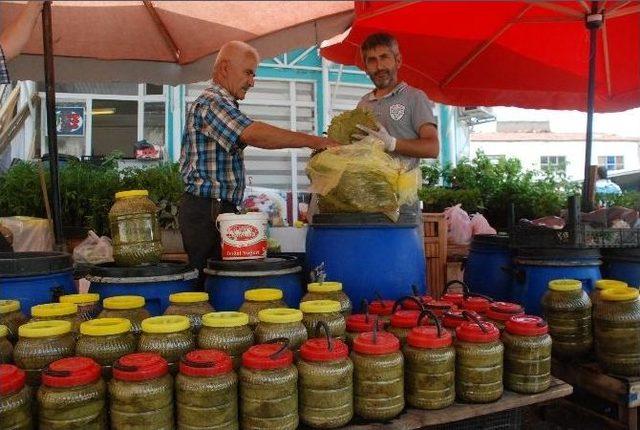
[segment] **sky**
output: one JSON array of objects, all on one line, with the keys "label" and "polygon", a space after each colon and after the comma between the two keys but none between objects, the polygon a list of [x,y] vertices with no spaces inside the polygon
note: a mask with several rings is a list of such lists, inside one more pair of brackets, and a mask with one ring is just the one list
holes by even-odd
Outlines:
[{"label": "sky", "polygon": [[[551,132],[586,132],[586,113],[577,111],[538,110],[507,107],[496,107],[492,110],[498,121],[510,121],[521,120],[538,121],[549,120]],[[617,113],[594,114],[594,133],[614,134],[624,137],[640,137],[640,108]],[[474,126],[474,131],[481,132],[494,132],[496,128],[496,122]]]}]

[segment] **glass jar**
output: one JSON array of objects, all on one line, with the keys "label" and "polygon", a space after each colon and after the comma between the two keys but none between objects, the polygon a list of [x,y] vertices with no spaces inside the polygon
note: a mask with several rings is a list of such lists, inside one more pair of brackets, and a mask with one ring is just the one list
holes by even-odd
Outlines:
[{"label": "glass jar", "polygon": [[452,310],[445,312],[442,318],[442,323],[443,327],[447,329],[455,341],[455,331],[459,326],[468,321],[467,317],[465,316],[465,312],[470,314],[480,319],[483,319],[480,315],[473,311]]},{"label": "glass jar", "polygon": [[129,320],[122,318],[100,318],[84,322],[80,326],[80,336],[76,344],[75,352],[77,356],[82,356],[91,358],[97,362],[102,367],[103,375],[107,378],[111,378],[111,367],[116,360],[125,355],[135,352],[137,347],[137,341],[131,330],[131,324]]},{"label": "glass jar", "polygon": [[198,335],[197,342],[199,348],[204,349],[214,349],[223,351],[230,355],[233,365],[234,371],[240,367],[243,353],[251,347],[254,343],[254,335],[248,325],[249,320],[248,315],[240,312],[213,312],[204,315],[202,319],[203,326]]},{"label": "glass jar", "polygon": [[288,339],[288,345],[291,350],[297,351],[300,347],[308,338],[307,330],[302,323],[303,315],[301,311],[296,309],[282,308],[266,309],[259,312],[259,322],[254,332],[256,344],[266,343],[275,339],[282,338]]},{"label": "glass jar", "polygon": [[170,371],[175,374],[177,371],[177,364],[181,356],[196,348],[188,317],[177,315],[170,315],[168,316],[158,316],[145,319],[142,323],[142,333],[139,340],[138,347],[138,351],[143,352],[154,352],[160,354],[169,364]]},{"label": "glass jar", "polygon": [[298,414],[298,370],[293,364],[293,353],[287,349],[287,344],[274,344],[266,344],[254,345],[243,354],[242,365],[239,371],[240,391],[239,400],[241,428],[246,429],[293,430],[297,429],[299,423]]},{"label": "glass jar", "polygon": [[573,358],[586,355],[591,349],[593,343],[592,328],[592,304],[587,294],[583,291],[581,282],[577,280],[565,279],[549,281],[547,292],[544,295],[541,302],[545,319],[549,326],[549,331],[553,340],[552,353],[558,357]]},{"label": "glass jar", "polygon": [[[454,304],[458,308],[462,307],[465,297],[469,294],[469,290],[468,286],[464,282],[457,280],[448,281],[443,290],[443,293],[439,300],[444,301]],[[455,285],[459,286],[454,292],[451,287]]]},{"label": "glass jar", "polygon": [[122,357],[115,362],[113,368],[113,377],[108,385],[110,400],[111,430],[154,429],[174,429],[174,405],[173,396],[174,380],[168,372],[167,362],[159,354],[151,353],[134,353]]},{"label": "glass jar", "polygon": [[457,328],[455,345],[456,355],[456,392],[459,399],[469,403],[488,403],[498,400],[503,394],[503,354],[504,348],[500,340],[500,331],[492,323],[477,321],[464,323]]},{"label": "glass jar", "polygon": [[522,306],[516,303],[502,302],[492,302],[486,313],[485,318],[487,321],[492,323],[502,332],[504,332],[506,321],[514,315],[524,315],[524,310]]},{"label": "glass jar", "polygon": [[181,315],[186,316],[189,318],[192,329],[196,335],[202,325],[202,315],[215,311],[209,302],[209,295],[205,292],[182,292],[171,294],[169,297],[170,304],[165,311],[163,315]]},{"label": "glass jar", "polygon": [[549,388],[551,381],[551,358],[552,340],[548,333],[548,324],[542,319],[535,316],[520,315],[511,317],[506,323],[506,327],[501,336],[504,347],[504,380],[505,388],[514,392],[525,394],[533,394],[542,392]]},{"label": "glass jar", "polygon": [[624,288],[629,287],[627,283],[622,281],[607,279],[600,279],[595,282],[594,288],[590,294],[590,298],[594,311],[600,298],[600,293],[606,289],[615,288]]},{"label": "glass jar", "polygon": [[245,301],[241,306],[238,311],[247,314],[249,317],[249,325],[253,331],[259,322],[258,315],[261,310],[279,308],[287,308],[286,304],[283,300],[283,295],[282,290],[270,288],[261,288],[259,289],[253,289],[245,291],[244,296]]},{"label": "glass jar", "polygon": [[123,318],[128,319],[131,323],[132,328],[131,330],[134,335],[139,336],[141,332],[141,324],[144,319],[151,317],[150,313],[145,308],[145,298],[141,296],[129,295],[123,296],[114,296],[103,299],[103,309],[98,316],[101,318]]},{"label": "glass jar", "polygon": [[99,365],[92,359],[85,357],[71,357],[52,362],[42,373],[42,383],[37,393],[39,425],[39,430],[70,429],[86,429],[104,430],[108,429],[106,407],[106,385],[101,377],[101,370]]},{"label": "glass jar", "polygon": [[14,344],[18,338],[18,327],[28,321],[28,319],[21,311],[21,305],[19,301],[15,300],[0,300],[0,325],[6,326],[8,330],[8,339]]},{"label": "glass jar", "polygon": [[148,198],[148,190],[131,190],[115,193],[115,202],[108,214],[110,231],[112,236],[113,250],[113,257],[117,266],[135,266],[145,264],[155,264],[160,261],[163,251],[161,236],[156,213],[157,209],[155,203]]},{"label": "glass jar", "polygon": [[[326,338],[318,338],[310,339],[304,343],[300,349],[300,358],[297,362],[299,377],[299,414],[301,422],[311,427],[324,429],[345,426],[353,416],[353,364],[349,358],[349,351],[347,346],[342,340],[332,339],[328,333]],[[330,331],[325,323],[324,330]]]},{"label": "glass jar", "polygon": [[221,430],[239,430],[238,422],[237,389],[238,379],[233,369],[230,356],[222,351],[212,350],[196,350],[190,352],[181,360],[175,382],[177,419],[178,428],[191,429],[203,428]]},{"label": "glass jar", "polygon": [[424,308],[431,311],[436,314],[438,318],[442,318],[445,313],[452,310],[457,310],[458,308],[454,303],[446,300],[434,300],[429,302],[424,305]]},{"label": "glass jar", "polygon": [[78,319],[81,323],[96,318],[100,312],[100,298],[99,294],[93,293],[85,293],[81,294],[73,294],[60,296],[59,301],[61,303],[72,303],[77,305]]},{"label": "glass jar", "polygon": [[593,315],[596,356],[599,362],[605,371],[626,376],[640,376],[640,301],[638,291],[634,288],[614,288],[605,290],[600,293],[600,300],[594,311]]},{"label": "glass jar", "polygon": [[407,403],[414,408],[423,409],[441,409],[451,405],[455,400],[455,351],[452,345],[452,337],[450,332],[443,329],[433,313],[432,317],[436,326],[419,326],[412,328],[407,338],[407,343],[402,350],[405,360],[405,382]]},{"label": "glass jar", "polygon": [[344,317],[341,312],[341,306],[339,302],[331,300],[314,300],[300,303],[300,309],[303,314],[303,323],[307,330],[308,338],[320,337],[316,333],[316,329],[317,323],[321,321],[327,324],[333,337],[337,338],[344,341],[346,332],[346,322]]},{"label": "glass jar", "polygon": [[392,300],[380,300],[376,299],[368,305],[368,310],[369,314],[376,316],[382,323],[385,328],[389,325],[395,302]]},{"label": "glass jar", "polygon": [[489,308],[492,302],[490,298],[478,295],[471,294],[464,299],[461,305],[462,309],[475,312],[479,315],[485,315]]},{"label": "glass jar", "polygon": [[14,365],[8,364],[0,364],[0,426],[2,429],[23,430],[31,430],[33,427],[32,421],[31,402],[32,397],[30,388],[25,384],[26,380],[26,375],[23,370]]},{"label": "glass jar", "polygon": [[31,308],[32,322],[39,321],[60,320],[69,321],[72,325],[72,331],[76,337],[79,332],[80,319],[78,315],[78,308],[76,304],[70,303],[48,303],[34,306]]},{"label": "glass jar", "polygon": [[404,360],[400,348],[400,341],[393,335],[386,332],[377,332],[378,331],[363,333],[354,339],[353,348],[351,358],[354,365],[354,410],[355,414],[365,419],[382,421],[392,419],[401,413],[405,405],[404,396]]},{"label": "glass jar", "polygon": [[330,300],[340,302],[340,311],[345,318],[352,313],[352,304],[350,299],[343,291],[342,283],[338,282],[323,282],[321,283],[313,283],[307,284],[307,294],[305,294],[301,300],[301,302],[320,300]]},{"label": "glass jar", "polygon": [[352,314],[346,318],[346,342],[350,349],[353,347],[353,341],[359,334],[373,331],[375,323],[378,322],[378,330],[380,331],[384,329],[384,321],[376,319],[378,316],[366,314]]},{"label": "glass jar", "polygon": [[11,363],[13,360],[13,347],[12,343],[8,340],[8,336],[9,332],[7,327],[3,325],[0,325],[0,364],[7,363]]},{"label": "glass jar", "polygon": [[40,384],[40,376],[41,370],[54,361],[74,355],[75,345],[75,339],[71,331],[71,323],[67,321],[52,320],[26,323],[19,328],[19,339],[15,346],[13,355],[15,364],[27,372],[27,385],[36,386]]}]

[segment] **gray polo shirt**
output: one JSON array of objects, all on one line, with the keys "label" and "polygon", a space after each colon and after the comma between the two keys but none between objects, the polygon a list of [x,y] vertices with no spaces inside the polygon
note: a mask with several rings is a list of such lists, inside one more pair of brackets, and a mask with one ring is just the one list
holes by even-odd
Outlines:
[{"label": "gray polo shirt", "polygon": [[[373,91],[364,95],[358,104],[359,108],[367,109],[373,112],[381,123],[394,138],[401,139],[419,139],[419,128],[426,123],[436,125],[436,121],[433,114],[432,103],[423,91],[410,86],[402,81],[388,94],[380,98],[376,98]],[[391,153],[393,157],[403,161],[408,168],[418,167],[420,159]]]}]

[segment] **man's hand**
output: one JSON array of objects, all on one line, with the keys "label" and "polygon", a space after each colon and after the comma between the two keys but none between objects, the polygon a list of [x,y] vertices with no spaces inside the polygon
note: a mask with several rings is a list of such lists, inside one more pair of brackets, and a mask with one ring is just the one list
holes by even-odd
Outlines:
[{"label": "man's hand", "polygon": [[393,152],[396,147],[397,139],[389,134],[387,130],[379,122],[375,122],[378,128],[378,131],[373,130],[365,126],[359,124],[355,126],[362,131],[367,135],[357,134],[352,135],[353,139],[360,140],[368,136],[378,139],[384,143],[384,150],[387,152]]},{"label": "man's hand", "polygon": [[332,147],[340,146],[340,143],[331,139],[322,137],[318,140],[317,145],[312,149],[317,150],[323,150]]}]

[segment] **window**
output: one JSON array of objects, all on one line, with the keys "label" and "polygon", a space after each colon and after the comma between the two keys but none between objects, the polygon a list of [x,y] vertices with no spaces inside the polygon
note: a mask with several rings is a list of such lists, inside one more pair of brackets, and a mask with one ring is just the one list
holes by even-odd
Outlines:
[{"label": "window", "polygon": [[598,156],[598,165],[606,167],[607,171],[616,170],[620,170],[624,169],[624,156]]},{"label": "window", "polygon": [[540,166],[541,170],[549,172],[566,172],[566,156],[540,156]]}]

